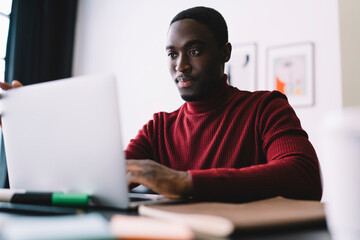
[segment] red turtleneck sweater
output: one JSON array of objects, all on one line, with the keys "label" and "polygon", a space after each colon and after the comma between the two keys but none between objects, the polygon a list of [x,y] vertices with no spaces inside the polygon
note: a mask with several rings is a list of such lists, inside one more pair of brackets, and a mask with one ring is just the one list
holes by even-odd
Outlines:
[{"label": "red turtleneck sweater", "polygon": [[198,102],[187,102],[174,112],[168,113],[162,112],[154,114],[153,118],[141,129],[135,139],[132,139],[126,150],[126,159],[152,159],[175,170],[189,171],[193,181],[194,197],[202,199],[226,201],[247,201],[277,196],[301,199],[311,199],[320,200],[322,192],[317,156],[310,142],[306,133],[301,127],[300,122],[284,95],[276,91],[272,92],[264,91],[251,92],[241,91],[228,85],[224,81],[221,87],[208,99]]}]

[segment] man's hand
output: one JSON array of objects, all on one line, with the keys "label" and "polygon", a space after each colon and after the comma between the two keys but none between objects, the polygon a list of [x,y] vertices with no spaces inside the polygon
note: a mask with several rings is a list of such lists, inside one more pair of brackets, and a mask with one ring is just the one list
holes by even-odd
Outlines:
[{"label": "man's hand", "polygon": [[[13,80],[11,85],[7,83],[3,82],[0,82],[0,88],[3,90],[8,90],[14,88],[15,88],[23,86],[19,81],[15,80]],[[2,124],[1,121],[1,114],[0,116],[0,128]]]},{"label": "man's hand", "polygon": [[185,171],[177,171],[164,166],[152,160],[127,160],[128,185],[141,184],[160,194],[165,196],[169,198],[177,198],[184,197],[192,195],[192,181],[191,177],[189,173]]},{"label": "man's hand", "polygon": [[0,82],[0,88],[4,90],[8,90],[14,88],[15,88],[23,86],[19,81],[15,80],[13,80],[11,85],[7,83],[3,82]]}]

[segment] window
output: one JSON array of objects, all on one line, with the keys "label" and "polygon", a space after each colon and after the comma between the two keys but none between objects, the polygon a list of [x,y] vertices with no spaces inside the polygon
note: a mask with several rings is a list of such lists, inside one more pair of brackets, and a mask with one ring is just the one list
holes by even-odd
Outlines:
[{"label": "window", "polygon": [[8,36],[10,17],[12,2],[12,0],[1,0],[0,3],[0,81],[4,82],[5,72],[5,64],[6,52]]}]

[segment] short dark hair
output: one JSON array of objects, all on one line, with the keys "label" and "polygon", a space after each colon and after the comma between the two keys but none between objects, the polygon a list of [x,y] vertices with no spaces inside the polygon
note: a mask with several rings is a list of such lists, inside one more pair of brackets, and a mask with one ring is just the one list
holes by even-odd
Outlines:
[{"label": "short dark hair", "polygon": [[192,19],[197,21],[208,26],[209,30],[214,34],[216,40],[219,47],[223,47],[228,41],[228,31],[226,21],[220,13],[214,9],[206,7],[200,6],[199,7],[195,7],[184,10],[177,14],[171,21],[170,25],[175,22],[180,20],[187,19]]}]

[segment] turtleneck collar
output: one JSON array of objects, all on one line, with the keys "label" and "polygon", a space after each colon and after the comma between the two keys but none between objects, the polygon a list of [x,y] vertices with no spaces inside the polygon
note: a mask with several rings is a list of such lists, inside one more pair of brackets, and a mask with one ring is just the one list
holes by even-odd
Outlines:
[{"label": "turtleneck collar", "polygon": [[223,105],[231,96],[233,92],[231,87],[227,84],[227,75],[224,74],[224,76],[217,88],[213,93],[203,100],[200,101],[188,102],[185,103],[184,106],[186,113],[191,114],[201,114],[209,112],[214,110]]}]

